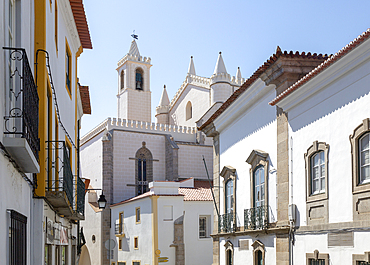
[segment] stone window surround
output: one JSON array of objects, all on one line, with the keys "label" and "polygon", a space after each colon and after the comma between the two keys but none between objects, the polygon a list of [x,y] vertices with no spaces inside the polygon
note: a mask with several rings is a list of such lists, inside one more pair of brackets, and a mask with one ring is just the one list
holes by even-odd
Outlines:
[{"label": "stone window surround", "polygon": [[313,259],[315,260],[322,259],[325,261],[325,265],[329,265],[329,254],[320,253],[318,252],[320,251],[316,250],[312,253],[306,253],[306,265],[310,265],[310,260]]},{"label": "stone window surround", "polygon": [[257,240],[252,243],[253,251],[253,264],[259,265],[258,262],[257,257],[258,259],[257,252],[257,251],[261,251],[262,253],[262,264],[264,265],[265,263],[265,248],[264,244],[261,241]]},{"label": "stone window surround", "polygon": [[264,168],[265,178],[265,195],[264,202],[265,200],[265,205],[268,205],[268,175],[269,163],[268,158],[269,154],[263,151],[254,149],[251,153],[246,161],[247,163],[251,165],[250,172],[250,208],[253,208],[254,196],[254,174],[255,170],[261,166],[265,167]]},{"label": "stone window surround", "polygon": [[370,132],[370,119],[367,118],[362,121],[362,123],[355,128],[352,135],[349,136],[351,147],[352,172],[352,182],[353,204],[353,220],[356,221],[368,220],[370,218],[370,214],[365,212],[361,212],[361,204],[368,204],[370,196],[370,183],[362,184],[358,184],[359,176],[359,147],[358,149],[359,140],[365,133]]},{"label": "stone window surround", "polygon": [[[136,186],[138,184],[138,179],[139,175],[138,168],[139,159],[141,159],[145,158],[146,162],[146,180],[148,183],[152,181],[153,181],[153,158],[152,154],[148,148],[146,147],[146,143],[144,140],[142,143],[142,147],[138,149],[138,150],[135,155],[135,182]],[[137,196],[138,192],[138,185],[135,189],[135,193]]]},{"label": "stone window surround", "polygon": [[[313,141],[313,145],[312,145],[308,148],[306,153],[304,154],[305,162],[306,187],[306,201],[307,203],[315,201],[326,200],[328,199],[328,163],[329,145],[324,142]],[[311,178],[311,167],[312,169],[311,163],[311,159],[313,156],[322,151],[324,151],[325,163],[325,192],[317,194],[311,195],[311,187],[312,183]]]},{"label": "stone window surround", "polygon": [[370,251],[366,251],[368,252],[364,252],[364,254],[352,254],[352,263],[353,265],[357,265],[359,261],[360,262],[361,261],[370,263]]},{"label": "stone window surround", "polygon": [[358,157],[359,149],[359,140],[365,133],[370,132],[370,119],[368,118],[363,120],[362,124],[361,124],[355,128],[352,135],[350,135],[351,150],[352,164],[352,190],[353,194],[365,192],[370,192],[370,183],[364,184],[358,184],[359,176],[359,155]]},{"label": "stone window surround", "polygon": [[[330,145],[323,142],[314,141],[312,145],[308,148],[306,153],[304,154],[305,162],[305,172],[306,194],[306,213],[307,225],[312,225],[317,224],[328,223],[328,168],[329,158],[328,160],[329,149]],[[312,156],[321,151],[324,151],[325,163],[325,192],[313,195],[310,195],[311,191],[311,160]],[[322,218],[316,218],[310,216],[314,215],[314,209],[322,214]],[[325,210],[320,211],[319,208],[323,208]]]},{"label": "stone window surround", "polygon": [[234,262],[234,247],[232,243],[230,243],[232,242],[228,240],[224,245],[225,249],[225,264],[228,265],[234,265],[232,264],[228,264],[227,255],[227,251],[231,251],[232,259]]},{"label": "stone window surround", "polygon": [[226,215],[226,184],[229,180],[233,181],[233,212],[235,216],[236,214],[236,173],[235,175],[236,169],[230,166],[224,166],[220,174],[222,176],[224,180],[223,179],[224,199],[224,212]]}]

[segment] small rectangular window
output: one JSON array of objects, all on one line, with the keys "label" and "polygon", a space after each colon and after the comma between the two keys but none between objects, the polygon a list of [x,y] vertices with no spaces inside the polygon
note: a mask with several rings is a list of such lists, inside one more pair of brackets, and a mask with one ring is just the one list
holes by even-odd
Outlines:
[{"label": "small rectangular window", "polygon": [[139,261],[134,261],[133,260],[132,265],[140,265],[141,262]]},{"label": "small rectangular window", "polygon": [[126,262],[117,262],[117,265],[126,265]]},{"label": "small rectangular window", "polygon": [[[26,265],[27,245],[26,239],[27,229],[27,217],[17,212],[12,210],[10,213],[11,224],[9,228],[9,240],[10,260],[9,264],[14,265]],[[18,255],[14,255],[15,252]]]},{"label": "small rectangular window", "polygon": [[69,95],[71,97],[72,78],[72,58],[70,49],[67,42],[66,43],[66,55],[65,62],[66,80],[66,88]]},{"label": "small rectangular window", "polygon": [[119,242],[119,250],[122,250],[122,239],[120,237]]},{"label": "small rectangular window", "polygon": [[134,237],[134,249],[138,249],[139,248],[138,237]]},{"label": "small rectangular window", "polygon": [[136,223],[140,223],[141,222],[140,211],[140,207],[136,207],[138,208],[135,208],[135,213],[136,217],[135,220],[136,218]]},{"label": "small rectangular window", "polygon": [[325,260],[323,259],[316,259],[318,260],[313,259],[309,259],[309,265],[325,265]]},{"label": "small rectangular window", "polygon": [[199,217],[199,238],[206,238],[207,236],[207,218],[205,217]]}]

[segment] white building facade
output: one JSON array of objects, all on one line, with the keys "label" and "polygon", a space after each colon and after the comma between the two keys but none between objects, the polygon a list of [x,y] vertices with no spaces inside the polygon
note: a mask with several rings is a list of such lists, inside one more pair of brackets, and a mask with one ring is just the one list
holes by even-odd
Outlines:
[{"label": "white building facade", "polygon": [[118,265],[127,264],[159,264],[163,262],[167,264],[212,264],[212,240],[210,236],[213,210],[213,203],[210,188],[194,188],[194,178],[182,182],[164,181],[149,183],[150,191],[138,196],[111,206],[112,215],[111,232],[111,237],[116,243],[110,262]]},{"label": "white building facade", "polygon": [[[77,252],[78,220],[83,218],[84,196],[84,184],[78,176],[78,152],[77,147],[81,117],[90,107],[87,87],[79,87],[77,80],[77,58],[85,48],[91,48],[91,43],[82,2],[72,4],[67,0],[53,1],[11,1],[1,1],[0,9],[2,16],[0,22],[0,41],[2,49],[0,53],[0,105],[0,115],[2,119],[0,126],[0,172],[3,182],[0,189],[0,195],[2,202],[0,206],[0,234],[1,240],[0,253],[4,264],[18,265],[27,264],[76,264],[78,257]],[[83,16],[78,27],[75,20],[78,16]],[[67,141],[71,147],[68,153],[64,152],[68,146]],[[68,182],[68,190],[63,183]]]},{"label": "white building facade", "polygon": [[306,74],[327,58],[327,56],[301,53],[283,52],[278,47],[275,53],[224,103],[214,112],[209,114],[207,119],[200,120],[197,124],[201,130],[214,139],[214,179],[217,208],[215,212],[213,232],[214,243],[213,250],[213,264],[223,264],[227,265],[240,264],[289,264],[290,232],[291,228],[288,215],[289,197],[288,189],[289,179],[288,154],[284,148],[287,143],[285,129],[287,125],[286,118],[278,108],[272,108],[268,103],[302,76]]},{"label": "white building facade", "polygon": [[370,260],[369,224],[370,218],[369,212],[370,176],[369,144],[370,92],[369,82],[370,66],[370,30],[368,30],[353,41],[271,102],[281,108],[288,114],[289,135],[290,173],[289,203],[296,205],[295,232],[295,241],[291,248],[294,264],[369,264]]}]

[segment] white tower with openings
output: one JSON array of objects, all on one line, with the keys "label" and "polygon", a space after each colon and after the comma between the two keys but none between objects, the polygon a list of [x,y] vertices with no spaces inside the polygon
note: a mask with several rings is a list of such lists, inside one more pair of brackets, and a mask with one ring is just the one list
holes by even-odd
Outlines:
[{"label": "white tower with openings", "polygon": [[151,122],[151,102],[150,77],[151,57],[141,57],[135,38],[133,39],[128,53],[119,61],[117,70],[119,79],[118,85],[119,84],[117,97],[118,99],[118,118],[122,119]]}]

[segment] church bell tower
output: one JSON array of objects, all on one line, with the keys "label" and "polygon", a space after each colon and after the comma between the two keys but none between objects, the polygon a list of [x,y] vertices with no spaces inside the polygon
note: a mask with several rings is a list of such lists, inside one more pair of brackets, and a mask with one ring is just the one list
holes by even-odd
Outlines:
[{"label": "church bell tower", "polygon": [[132,35],[135,36],[131,43],[129,51],[118,63],[118,67],[117,70],[119,79],[118,92],[117,96],[118,100],[118,118],[138,121],[151,122],[151,102],[150,77],[151,57],[141,57],[136,41],[137,35]]}]

